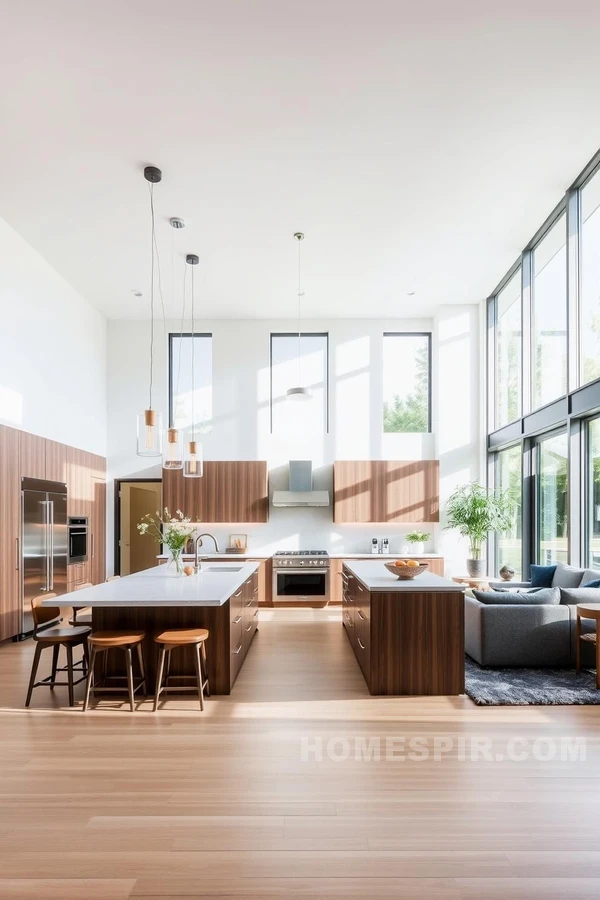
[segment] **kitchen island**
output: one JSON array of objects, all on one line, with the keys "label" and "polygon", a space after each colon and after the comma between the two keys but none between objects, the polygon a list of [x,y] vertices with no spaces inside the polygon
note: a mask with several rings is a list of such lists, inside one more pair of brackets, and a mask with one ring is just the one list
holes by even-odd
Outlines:
[{"label": "kitchen island", "polygon": [[428,572],[418,575],[412,580],[402,581],[387,571],[382,561],[345,560],[342,571],[343,598],[342,613],[343,625],[372,695],[457,695],[464,692],[464,589],[452,581]]},{"label": "kitchen island", "polygon": [[[92,631],[142,629],[147,633],[143,649],[149,690],[154,687],[158,652],[153,636],[156,632],[177,628],[207,628],[210,634],[207,644],[207,672],[212,694],[229,694],[240,670],[258,626],[258,562],[241,561],[237,563],[213,562],[203,565],[199,573],[191,576],[178,575],[161,566],[78,591],[76,597],[78,606],[92,607]],[[170,675],[195,675],[194,648],[185,647],[173,650]],[[121,674],[122,658],[117,653],[109,655],[107,674]],[[44,600],[43,605],[57,606],[57,599]]]}]

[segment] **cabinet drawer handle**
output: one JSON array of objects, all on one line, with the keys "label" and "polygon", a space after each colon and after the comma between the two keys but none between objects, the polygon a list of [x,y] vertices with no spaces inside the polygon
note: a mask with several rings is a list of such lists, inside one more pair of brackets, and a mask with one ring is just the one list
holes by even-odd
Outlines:
[{"label": "cabinet drawer handle", "polygon": [[251,607],[255,601],[252,599],[246,603],[246,608]]},{"label": "cabinet drawer handle", "polygon": [[237,624],[241,621],[241,615],[239,615],[234,619],[232,624],[236,625]]},{"label": "cabinet drawer handle", "polygon": [[247,628],[245,630],[246,633],[250,631],[251,630],[253,626],[252,625],[252,621]]},{"label": "cabinet drawer handle", "polygon": [[359,583],[358,587],[359,591],[364,592],[364,590],[360,585]]},{"label": "cabinet drawer handle", "polygon": [[351,621],[349,616],[347,614],[346,618],[347,624],[348,622],[349,627],[354,627],[354,623]]},{"label": "cabinet drawer handle", "polygon": [[235,599],[236,598],[240,596],[241,596],[242,592],[242,590],[241,589],[238,593],[234,594]]},{"label": "cabinet drawer handle", "polygon": [[240,645],[238,647],[234,652],[233,650],[233,655],[237,655],[241,652],[242,646],[241,642]]},{"label": "cabinet drawer handle", "polygon": [[250,584],[252,582],[252,578],[250,578],[244,583],[246,584]]},{"label": "cabinet drawer handle", "polygon": [[358,637],[357,639],[358,641],[359,646],[360,644],[361,649],[365,650],[366,649],[360,637]]},{"label": "cabinet drawer handle", "polygon": [[363,610],[358,609],[358,615],[359,615],[361,619],[366,621],[366,618],[362,611]]},{"label": "cabinet drawer handle", "polygon": [[259,613],[258,607],[254,613],[253,618],[257,618]]},{"label": "cabinet drawer handle", "polygon": [[256,587],[253,592],[254,594],[258,594],[258,587]]}]

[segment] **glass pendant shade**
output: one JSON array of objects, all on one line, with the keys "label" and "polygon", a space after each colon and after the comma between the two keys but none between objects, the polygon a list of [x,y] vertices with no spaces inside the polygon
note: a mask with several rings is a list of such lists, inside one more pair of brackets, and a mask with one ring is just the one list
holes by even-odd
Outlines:
[{"label": "glass pendant shade", "polygon": [[137,417],[137,455],[147,457],[160,457],[162,454],[162,415],[155,410],[151,409],[147,409]]},{"label": "glass pendant shade", "polygon": [[287,399],[296,402],[304,402],[312,399],[312,395],[309,389],[305,387],[293,387],[288,389],[286,393]]},{"label": "glass pendant shade", "polygon": [[163,469],[183,469],[183,449],[181,435],[177,428],[169,428],[166,432],[165,449],[163,457]]},{"label": "glass pendant shade", "polygon": [[203,461],[202,446],[195,441],[189,441],[186,447],[186,451],[184,456],[183,471],[184,477],[191,478],[200,478],[203,474]]}]

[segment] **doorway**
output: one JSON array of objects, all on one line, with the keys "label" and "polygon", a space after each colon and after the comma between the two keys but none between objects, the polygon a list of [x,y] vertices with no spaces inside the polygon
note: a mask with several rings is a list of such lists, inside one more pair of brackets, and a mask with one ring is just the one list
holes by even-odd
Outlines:
[{"label": "doorway", "polygon": [[150,568],[157,564],[157,555],[161,553],[162,547],[148,536],[140,534],[137,526],[147,514],[155,515],[157,511],[162,509],[162,481],[158,479],[133,479],[129,480],[117,480],[115,484],[115,554],[117,574],[124,576]]}]

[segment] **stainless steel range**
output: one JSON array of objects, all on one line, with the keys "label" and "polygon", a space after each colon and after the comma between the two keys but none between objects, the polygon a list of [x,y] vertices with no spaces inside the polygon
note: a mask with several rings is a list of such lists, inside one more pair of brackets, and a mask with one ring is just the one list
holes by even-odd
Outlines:
[{"label": "stainless steel range", "polygon": [[297,601],[302,603],[319,602],[326,602],[329,598],[329,569],[330,561],[328,551],[316,550],[277,551],[273,557],[273,602],[292,602]]}]

